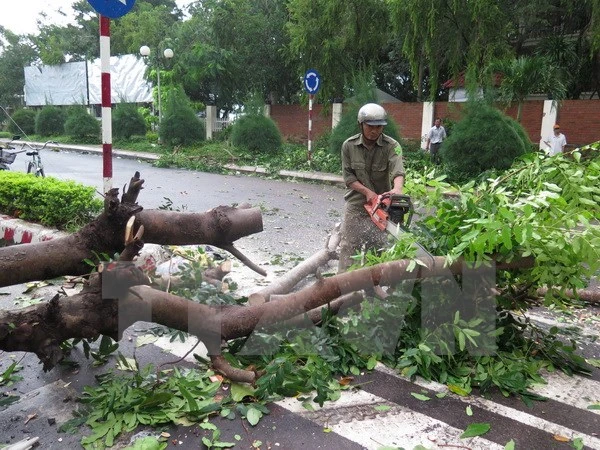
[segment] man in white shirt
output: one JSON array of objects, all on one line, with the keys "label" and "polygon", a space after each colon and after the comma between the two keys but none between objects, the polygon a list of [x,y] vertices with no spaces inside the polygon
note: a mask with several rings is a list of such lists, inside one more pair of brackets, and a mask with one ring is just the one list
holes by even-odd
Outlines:
[{"label": "man in white shirt", "polygon": [[553,127],[554,134],[547,140],[542,140],[548,147],[547,152],[549,156],[553,156],[564,152],[567,143],[565,135],[560,132],[560,127],[557,123]]},{"label": "man in white shirt", "polygon": [[437,165],[440,164],[439,149],[443,141],[447,137],[445,129],[441,124],[441,118],[437,117],[434,122],[434,126],[430,130],[427,136],[427,140],[426,147],[430,152],[432,162]]}]

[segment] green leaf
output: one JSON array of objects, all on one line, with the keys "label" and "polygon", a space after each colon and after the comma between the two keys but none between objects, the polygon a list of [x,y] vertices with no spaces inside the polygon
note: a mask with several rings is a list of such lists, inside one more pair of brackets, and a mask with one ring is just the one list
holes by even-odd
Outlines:
[{"label": "green leaf", "polygon": [[219,442],[213,442],[212,447],[215,448],[228,448],[233,447],[237,444],[234,443],[218,441]]},{"label": "green leaf", "polygon": [[367,362],[367,368],[368,370],[372,370],[376,367],[377,363],[377,359],[375,356],[371,356]]},{"label": "green leaf", "polygon": [[466,345],[465,338],[465,334],[461,331],[458,332],[459,347],[460,351],[464,351]]},{"label": "green leaf", "polygon": [[515,450],[515,443],[512,439],[505,445],[504,450]]},{"label": "green leaf", "polygon": [[161,450],[165,449],[168,445],[168,443],[158,441],[158,439],[152,436],[148,436],[135,440],[132,446],[128,446],[123,450]]},{"label": "green leaf", "polygon": [[458,395],[463,396],[468,396],[470,392],[470,390],[468,391],[463,388],[463,387],[453,384],[448,384],[447,386],[450,391]]},{"label": "green leaf", "polygon": [[416,393],[412,393],[411,391],[411,395],[415,398],[422,401],[426,401],[431,400],[431,398],[426,396],[422,394]]},{"label": "green leaf", "polygon": [[258,409],[251,407],[250,409],[249,407],[247,414],[246,413],[246,418],[251,425],[254,426],[257,424],[263,415]]},{"label": "green leaf", "polygon": [[590,358],[586,359],[587,363],[595,367],[600,368],[600,359],[599,359]]},{"label": "green leaf", "polygon": [[188,404],[189,411],[196,411],[199,409],[196,401],[194,398],[184,386],[180,385],[179,389],[182,395],[186,400]]},{"label": "green leaf", "polygon": [[593,405],[589,405],[588,404],[587,409],[594,410],[600,410],[600,404],[591,404]]},{"label": "green leaf", "polygon": [[137,337],[135,346],[137,347],[141,347],[145,345],[151,344],[157,341],[159,338],[158,336],[150,334],[148,334],[141,336]]},{"label": "green leaf", "polygon": [[152,409],[158,406],[164,407],[166,403],[170,401],[173,397],[173,394],[166,392],[161,392],[154,394],[150,395],[139,405],[139,409]]},{"label": "green leaf", "polygon": [[377,411],[383,412],[387,411],[391,409],[391,406],[387,405],[378,405],[373,408]]},{"label": "green leaf", "polygon": [[231,383],[231,394],[233,402],[240,402],[246,397],[254,397],[256,389],[252,388],[250,385],[239,383]]},{"label": "green leaf", "polygon": [[488,432],[491,427],[489,423],[474,423],[469,425],[466,429],[460,436],[460,438],[467,438],[471,437],[480,436]]},{"label": "green leaf", "polygon": [[471,407],[470,405],[466,407],[466,413],[468,416],[472,416],[473,414],[473,412]]}]

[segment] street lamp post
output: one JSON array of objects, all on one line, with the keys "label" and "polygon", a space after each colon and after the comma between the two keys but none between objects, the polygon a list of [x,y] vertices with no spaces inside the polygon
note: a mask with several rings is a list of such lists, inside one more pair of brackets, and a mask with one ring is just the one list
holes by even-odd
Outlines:
[{"label": "street lamp post", "polygon": [[[160,73],[160,68],[161,70],[160,64],[157,59],[157,65],[156,63],[157,71],[157,80],[158,102],[158,114],[159,126],[162,120],[161,99]],[[140,47],[140,55],[145,58],[149,57],[151,52],[149,46],[143,45],[145,46]],[[169,48],[166,48],[163,53],[164,58],[169,59],[173,58],[174,54],[173,50]]]}]

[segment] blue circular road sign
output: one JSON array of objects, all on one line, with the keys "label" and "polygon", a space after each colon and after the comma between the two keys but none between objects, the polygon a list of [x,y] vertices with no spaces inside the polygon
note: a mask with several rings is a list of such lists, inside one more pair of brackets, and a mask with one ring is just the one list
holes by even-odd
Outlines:
[{"label": "blue circular road sign", "polygon": [[321,79],[319,73],[313,69],[309,69],[306,73],[304,77],[304,85],[305,89],[309,94],[313,94],[317,93],[320,88],[321,84]]},{"label": "blue circular road sign", "polygon": [[114,19],[118,18],[124,15],[131,10],[135,3],[135,0],[87,0],[96,12],[104,16]]}]

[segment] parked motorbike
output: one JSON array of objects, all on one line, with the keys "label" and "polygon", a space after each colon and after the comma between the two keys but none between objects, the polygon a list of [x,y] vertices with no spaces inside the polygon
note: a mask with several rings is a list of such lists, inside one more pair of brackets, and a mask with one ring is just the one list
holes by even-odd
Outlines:
[{"label": "parked motorbike", "polygon": [[18,153],[21,153],[21,151],[15,151],[15,147],[11,144],[15,141],[20,139],[20,136],[16,135],[15,134],[9,142],[4,144],[0,143],[0,170],[10,170],[10,166],[15,160]]}]

